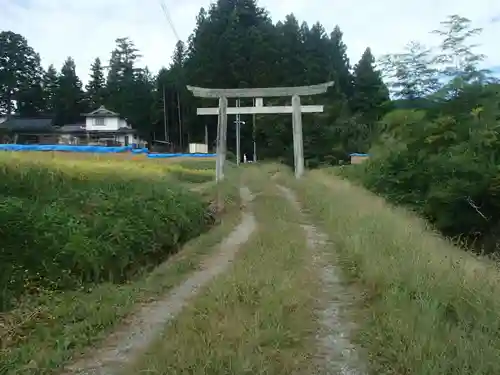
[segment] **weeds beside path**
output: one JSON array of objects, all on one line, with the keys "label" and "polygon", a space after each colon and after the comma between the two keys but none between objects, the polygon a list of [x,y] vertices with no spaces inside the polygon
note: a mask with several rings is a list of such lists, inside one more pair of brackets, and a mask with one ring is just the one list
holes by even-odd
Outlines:
[{"label": "weeds beside path", "polygon": [[307,174],[305,179],[299,182],[288,179],[287,183],[292,186],[317,223],[322,223],[322,228],[334,243],[337,251],[339,263],[353,281],[357,282],[365,291],[364,310],[357,339],[369,352],[372,372],[378,374],[404,374],[427,375],[443,374],[466,375],[500,374],[500,342],[498,334],[500,329],[500,274],[493,263],[489,263],[457,248],[429,229],[423,221],[402,209],[390,206],[378,197],[337,177],[330,176],[321,171],[315,171]]},{"label": "weeds beside path", "polygon": [[190,273],[198,269],[201,261],[207,257],[221,240],[227,236],[240,221],[239,200],[234,191],[234,180],[222,186],[225,196],[228,197],[226,213],[220,217],[220,223],[207,232],[187,243],[181,250],[151,272],[122,285],[103,283],[88,290],[69,292],[56,292],[34,298],[11,312],[0,315],[0,374],[19,375],[50,375],[60,373],[62,366],[84,353],[86,348],[97,345],[105,339],[114,328],[141,305],[150,303],[176,286]]}]

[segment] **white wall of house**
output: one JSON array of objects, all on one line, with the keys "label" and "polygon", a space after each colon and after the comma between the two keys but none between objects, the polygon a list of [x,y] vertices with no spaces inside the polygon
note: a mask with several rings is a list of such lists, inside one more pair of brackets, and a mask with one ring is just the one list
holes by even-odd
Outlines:
[{"label": "white wall of house", "polygon": [[6,121],[7,120],[7,116],[0,116],[0,124]]},{"label": "white wall of house", "polygon": [[[119,126],[125,127],[127,126],[125,121],[117,117],[86,117],[86,131],[116,131],[121,127]],[[125,125],[122,124],[125,123]]]}]

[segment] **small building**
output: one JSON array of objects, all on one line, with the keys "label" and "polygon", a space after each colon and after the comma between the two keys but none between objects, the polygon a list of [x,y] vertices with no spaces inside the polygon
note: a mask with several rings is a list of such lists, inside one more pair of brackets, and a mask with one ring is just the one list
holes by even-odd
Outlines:
[{"label": "small building", "polygon": [[369,155],[367,154],[353,153],[351,154],[350,155],[350,163],[353,164],[360,164],[364,162],[369,159]]},{"label": "small building", "polygon": [[52,119],[48,118],[22,118],[15,116],[11,116],[5,119],[0,124],[0,143],[6,144],[10,143],[33,144],[52,144],[57,143],[57,135],[54,134],[54,129],[52,125]]}]

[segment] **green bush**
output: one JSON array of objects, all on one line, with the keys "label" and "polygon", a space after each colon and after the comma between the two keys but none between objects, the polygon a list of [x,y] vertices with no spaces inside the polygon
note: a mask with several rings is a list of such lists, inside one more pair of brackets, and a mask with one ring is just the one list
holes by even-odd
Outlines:
[{"label": "green bush", "polygon": [[[387,115],[380,124],[383,130],[379,142],[372,148],[370,160],[363,164],[342,169],[342,173],[350,178],[361,182],[364,186],[397,204],[402,204],[411,208],[427,218],[438,229],[446,235],[453,236],[466,236],[481,246],[488,242],[493,245],[494,241],[482,241],[492,236],[498,237],[500,218],[500,192],[499,175],[500,159],[499,114],[497,101],[476,102],[472,109],[465,107],[453,116],[448,114],[444,105],[442,111],[427,112],[420,110],[396,110]],[[490,252],[497,249],[489,247],[481,249]]]},{"label": "green bush", "polygon": [[2,240],[0,248],[0,307],[7,308],[14,299],[28,292],[35,292],[39,289],[74,289],[86,284],[104,281],[123,282],[143,267],[156,264],[178,249],[179,245],[203,231],[207,223],[206,204],[201,197],[182,188],[165,179],[147,180],[114,174],[103,174],[81,173],[77,170],[54,169],[34,163],[16,163],[6,158],[0,158],[0,233]]}]

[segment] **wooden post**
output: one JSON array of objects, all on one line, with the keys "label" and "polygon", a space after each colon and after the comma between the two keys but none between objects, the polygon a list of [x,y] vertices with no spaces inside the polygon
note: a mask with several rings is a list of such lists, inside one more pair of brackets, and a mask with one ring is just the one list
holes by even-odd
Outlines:
[{"label": "wooden post", "polygon": [[228,102],[226,97],[220,97],[219,100],[218,133],[217,157],[219,169],[216,172],[216,178],[217,182],[222,180],[224,177],[224,166],[226,157],[227,141],[227,106]]},{"label": "wooden post", "polygon": [[295,170],[295,175],[297,179],[301,178],[304,172],[303,140],[302,125],[302,119],[300,99],[299,95],[296,94],[292,96],[292,111],[293,136],[294,148]]}]

